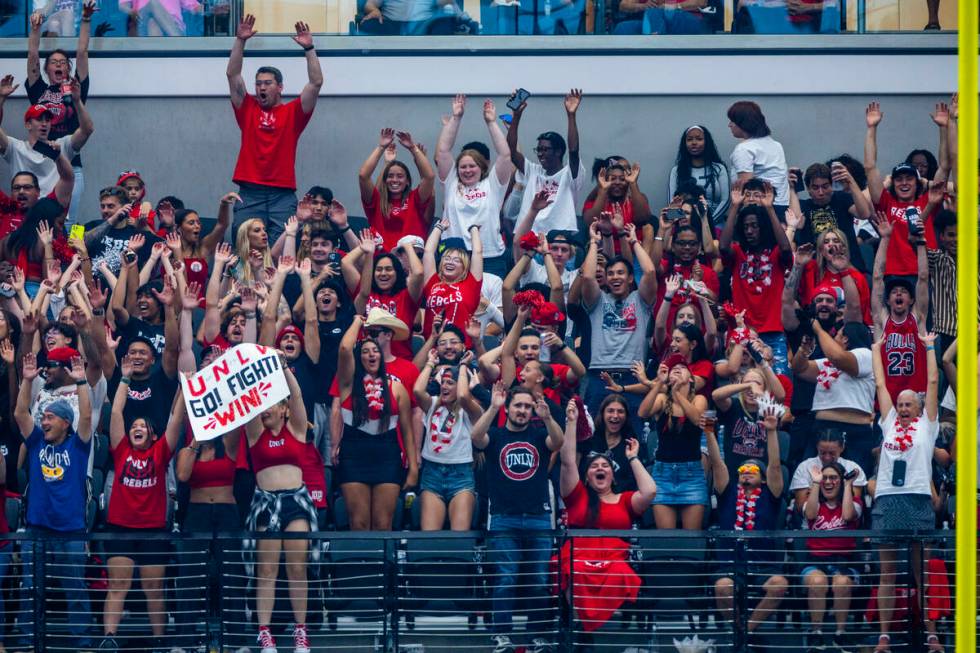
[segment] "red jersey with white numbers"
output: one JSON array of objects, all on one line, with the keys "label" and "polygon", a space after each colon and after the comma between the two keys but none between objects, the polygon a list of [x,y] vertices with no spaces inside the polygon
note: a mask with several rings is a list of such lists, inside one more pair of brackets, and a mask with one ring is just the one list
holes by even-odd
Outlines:
[{"label": "red jersey with white numbers", "polygon": [[927,364],[925,347],[918,337],[919,330],[916,318],[910,313],[902,322],[896,322],[890,315],[884,325],[884,344],[882,348],[882,362],[885,370],[886,384],[893,404],[897,402],[898,394],[907,388],[917,392],[925,392],[927,385]]}]

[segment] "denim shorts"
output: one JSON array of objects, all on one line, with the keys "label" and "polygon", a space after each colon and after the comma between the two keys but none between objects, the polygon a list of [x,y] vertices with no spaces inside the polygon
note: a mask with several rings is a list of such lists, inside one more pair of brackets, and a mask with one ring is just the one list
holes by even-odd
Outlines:
[{"label": "denim shorts", "polygon": [[421,491],[427,491],[436,495],[447,504],[459,493],[465,491],[475,494],[475,481],[472,463],[462,463],[452,464],[440,463],[424,460],[421,472],[420,485]]},{"label": "denim shorts", "polygon": [[841,575],[849,578],[856,584],[860,578],[858,571],[847,563],[836,562],[820,563],[815,562],[804,567],[800,575],[804,579],[811,573],[815,571],[821,571],[831,580],[837,575]]},{"label": "denim shorts", "polygon": [[708,503],[708,492],[704,469],[700,460],[697,461],[673,463],[661,462],[655,462],[652,467],[651,474],[656,483],[657,491],[653,505],[702,505]]}]

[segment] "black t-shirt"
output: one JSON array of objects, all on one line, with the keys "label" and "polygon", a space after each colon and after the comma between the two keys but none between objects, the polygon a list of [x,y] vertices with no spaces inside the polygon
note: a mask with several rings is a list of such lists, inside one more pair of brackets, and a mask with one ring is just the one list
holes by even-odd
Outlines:
[{"label": "black t-shirt", "polygon": [[[163,437],[170,416],[173,399],[177,392],[178,384],[176,376],[171,380],[161,369],[155,369],[146,380],[131,379],[128,393],[128,399],[124,409],[124,418],[127,431],[135,418],[144,418],[150,421],[157,437]],[[108,395],[110,402],[114,399],[121,375],[118,367],[108,386]]]},{"label": "black t-shirt", "polygon": [[[6,488],[13,492],[20,492],[18,473],[18,460],[20,448],[24,441],[18,427],[0,429],[0,450],[4,457],[4,465],[6,473]],[[17,527],[14,523],[10,527]]]},{"label": "black t-shirt", "polygon": [[329,390],[333,382],[337,368],[339,345],[342,338],[352,321],[352,317],[347,311],[336,314],[336,319],[332,322],[319,321],[320,349],[321,353],[316,368],[318,381],[315,387],[315,403],[330,404]]},{"label": "black t-shirt", "polygon": [[[305,352],[301,352],[297,359],[288,363],[288,367],[295,377],[299,386],[303,391],[303,400],[309,422],[314,422],[314,404],[319,402],[320,393],[315,390],[322,381],[317,372],[317,367]],[[324,351],[323,353],[330,357],[330,352]]]},{"label": "black t-shirt", "polygon": [[[40,77],[32,84],[28,84],[25,89],[31,104],[41,104],[47,107],[52,115],[49,139],[55,140],[73,133],[80,127],[76,109],[70,92],[64,94],[62,85],[49,85]],[[89,79],[87,76],[80,81],[82,101],[87,103],[89,88]],[[80,155],[76,155],[70,163],[74,166],[81,166]]]},{"label": "black t-shirt", "polygon": [[802,230],[796,232],[795,241],[797,245],[808,243],[816,244],[817,236],[831,228],[837,228],[844,233],[847,240],[851,262],[853,266],[862,272],[868,272],[863,258],[860,251],[854,227],[854,218],[849,211],[853,204],[853,200],[849,194],[842,192],[833,192],[829,205],[817,207],[811,199],[800,200],[800,207],[805,218],[805,224]]},{"label": "black t-shirt", "polygon": [[591,438],[580,445],[578,449],[582,454],[580,465],[580,477],[584,479],[588,467],[591,462],[590,453],[607,453],[612,458],[615,484],[615,491],[620,492],[637,490],[636,481],[626,455],[626,438],[621,438],[618,444],[610,450],[604,434],[596,433]]},{"label": "black t-shirt", "polygon": [[121,327],[118,334],[121,338],[117,352],[125,353],[130,343],[138,337],[144,338],[153,343],[156,354],[158,364],[159,364],[165,345],[164,328],[164,324],[154,325],[136,317],[130,316],[128,321],[125,326]]},{"label": "black t-shirt", "polygon": [[489,430],[489,443],[485,451],[486,455],[487,481],[491,515],[540,515],[550,512],[548,485],[548,467],[551,454],[546,445],[547,430],[532,424],[522,431],[514,432],[506,428],[494,427]]},{"label": "black t-shirt", "polygon": [[[744,530],[764,531],[778,529],[780,502],[764,483],[755,504],[754,524],[752,528],[743,525]],[[738,497],[738,487],[737,478],[733,477],[723,492],[718,495],[718,524],[721,529],[730,531],[734,529],[737,516],[736,506]],[[774,540],[765,538],[747,539],[746,549],[752,553],[749,557],[750,562],[765,563],[776,563],[783,559],[782,547]],[[729,561],[732,551],[720,550],[718,554],[719,561]]]},{"label": "black t-shirt", "polygon": [[109,228],[105,234],[88,248],[93,270],[98,274],[98,269],[102,262],[106,262],[113,273],[118,275],[121,265],[121,257],[128,244],[130,238],[137,233],[142,233],[145,237],[145,243],[137,253],[137,260],[140,270],[144,266],[150,255],[153,245],[157,242],[163,242],[160,238],[145,229],[138,229],[130,224],[120,229]]},{"label": "black t-shirt", "polygon": [[751,458],[766,460],[767,456],[767,435],[765,427],[755,417],[747,414],[737,396],[732,398],[731,405],[727,411],[719,411],[718,419],[720,424],[724,426],[724,457],[731,478],[737,478],[737,468],[746,460]]}]

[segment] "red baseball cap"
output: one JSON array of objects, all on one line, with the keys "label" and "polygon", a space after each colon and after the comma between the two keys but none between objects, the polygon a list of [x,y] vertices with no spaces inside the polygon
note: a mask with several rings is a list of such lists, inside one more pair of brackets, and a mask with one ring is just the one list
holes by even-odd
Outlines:
[{"label": "red baseball cap", "polygon": [[50,119],[53,115],[51,111],[47,106],[40,104],[33,104],[25,113],[24,120],[26,121],[39,119],[46,113]]}]

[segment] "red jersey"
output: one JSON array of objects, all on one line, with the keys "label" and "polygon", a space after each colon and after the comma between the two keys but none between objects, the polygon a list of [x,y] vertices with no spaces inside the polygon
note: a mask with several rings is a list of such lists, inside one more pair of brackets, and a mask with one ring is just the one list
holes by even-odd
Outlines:
[{"label": "red jersey", "polygon": [[885,275],[916,275],[918,270],[915,250],[909,243],[908,223],[905,219],[906,208],[913,206],[919,209],[922,220],[927,247],[936,250],[937,245],[933,223],[935,209],[931,215],[923,215],[928,201],[928,193],[924,193],[911,203],[899,202],[888,190],[884,190],[875,205],[875,209],[884,211],[893,230],[888,246],[885,267]]},{"label": "red jersey", "polygon": [[[798,288],[798,299],[801,306],[811,303],[813,290],[820,285],[825,284],[843,289],[842,274],[826,271],[818,279],[818,266],[816,261],[811,260],[805,267]],[[858,292],[862,309],[862,319],[868,327],[873,324],[870,309],[871,300],[870,291],[866,277],[858,269],[850,268],[846,272],[854,281]]]},{"label": "red jersey", "polygon": [[[859,498],[853,498],[857,518],[849,522],[844,521],[842,508],[841,504],[832,509],[822,502],[819,505],[817,517],[812,520],[807,520],[808,528],[813,531],[826,531],[849,530],[857,529],[862,511],[862,506]],[[852,537],[842,537],[840,538],[808,538],[806,544],[811,555],[822,557],[851,553],[856,549],[856,540]]]},{"label": "red jersey", "polygon": [[327,493],[324,462],[319,451],[311,441],[305,445],[304,455],[300,461],[302,472],[303,481],[307,488],[314,506],[318,509],[323,509],[327,507]]},{"label": "red jersey", "polygon": [[296,150],[299,138],[312,116],[304,112],[299,98],[273,107],[268,110],[262,109],[257,100],[250,94],[246,94],[240,106],[233,109],[241,132],[241,146],[233,177],[235,183],[246,183],[296,190],[295,165]]},{"label": "red jersey", "polygon": [[889,316],[885,322],[883,334],[882,361],[885,371],[886,383],[892,402],[896,404],[899,393],[908,388],[916,392],[925,392],[927,385],[927,371],[926,350],[918,337],[919,329],[916,318],[910,312],[904,321],[896,322]]},{"label": "red jersey", "polygon": [[745,252],[738,242],[731,242],[730,251],[722,255],[725,263],[732,271],[732,287],[733,302],[738,310],[746,310],[745,323],[759,333],[783,332],[781,315],[782,295],[785,278],[785,271],[782,251],[777,247],[757,252]]},{"label": "red jersey", "polygon": [[[7,236],[21,225],[26,215],[27,211],[21,209],[18,202],[0,190],[0,238]],[[46,198],[58,201],[54,191],[44,197]]]},{"label": "red jersey", "polygon": [[[420,305],[413,299],[406,288],[393,295],[376,293],[372,292],[368,297],[366,303],[366,312],[370,312],[372,308],[381,308],[405,323],[411,334]],[[410,360],[414,357],[411,347],[411,338],[401,341],[391,340],[392,353],[396,356]],[[411,388],[407,388],[411,393]]]},{"label": "red jersey", "polygon": [[127,436],[110,452],[115,464],[107,522],[114,525],[130,528],[166,528],[167,510],[167,489],[166,478],[168,465],[173,454],[165,437],[161,437],[148,449],[140,451],[133,448]]},{"label": "red jersey", "polygon": [[393,360],[385,362],[385,369],[391,380],[400,382],[404,387],[409,396],[410,402],[413,407],[416,405],[413,390],[416,381],[421,371],[409,360],[396,356]]},{"label": "red jersey", "polygon": [[398,240],[407,235],[415,235],[424,239],[428,232],[428,224],[424,218],[428,206],[432,198],[426,202],[422,202],[417,188],[413,189],[398,204],[393,202],[388,215],[382,215],[379,190],[374,188],[370,202],[362,203],[370,228],[383,239],[383,248],[387,251],[391,251],[396,247]]},{"label": "red jersey", "polygon": [[[450,283],[443,282],[437,274],[432,275],[427,281],[423,291],[425,312],[423,326],[423,333],[427,337],[431,334],[434,316],[437,312],[442,313],[446,321],[455,325],[465,333],[467,323],[479,307],[482,280],[478,281],[468,272],[461,281]],[[466,345],[470,346],[468,335]]]}]

